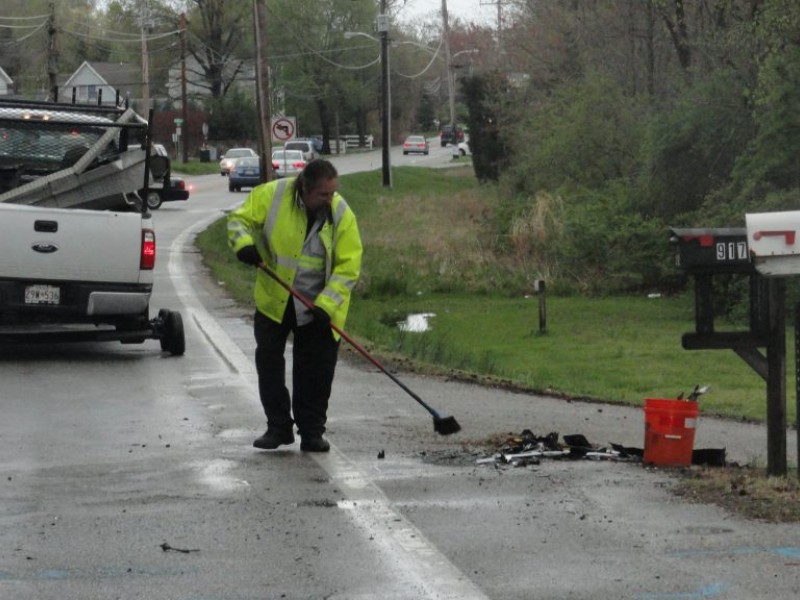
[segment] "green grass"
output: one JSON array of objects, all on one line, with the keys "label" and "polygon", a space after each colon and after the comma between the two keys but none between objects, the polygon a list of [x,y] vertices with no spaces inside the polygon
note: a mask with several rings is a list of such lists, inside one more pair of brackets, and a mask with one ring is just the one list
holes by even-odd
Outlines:
[{"label": "green grass", "polygon": [[[363,278],[356,289],[346,330],[386,360],[402,361],[427,370],[437,369],[473,379],[486,376],[490,383],[534,391],[641,406],[646,397],[674,398],[681,392],[688,394],[696,384],[710,384],[710,392],[701,398],[702,413],[754,420],[766,419],[766,387],[762,379],[731,350],[686,351],[681,346],[681,334],[694,331],[694,310],[692,293],[671,297],[617,297],[595,298],[550,295],[546,299],[547,332],[539,333],[539,297],[515,291],[524,285],[505,286],[498,272],[505,271],[508,278],[524,279],[526,272],[497,267],[498,257],[479,242],[487,227],[485,203],[492,201],[492,189],[477,185],[467,169],[453,168],[444,172],[424,169],[395,169],[393,190],[382,188],[379,174],[374,172],[342,177],[341,190],[357,215],[365,247]],[[252,270],[239,265],[225,243],[224,222],[219,221],[198,237],[198,243],[207,263],[234,298],[252,308]],[[396,325],[410,313],[433,312],[432,329],[424,333],[402,333]],[[795,420],[793,352],[787,354],[788,421]],[[787,350],[793,349],[793,333],[787,330]],[[721,322],[719,329],[731,327]]]},{"label": "green grass", "polygon": [[[515,298],[435,294],[427,296],[378,300],[356,299],[348,326],[354,332],[391,351],[450,368],[491,376],[515,387],[573,397],[640,405],[646,397],[674,398],[682,392],[688,394],[695,384],[711,384],[711,391],[701,399],[704,412],[760,420],[765,418],[765,384],[732,350],[688,351],[681,348],[681,334],[694,331],[692,299],[688,295],[671,298],[605,298],[547,297],[547,332],[539,332],[538,298]],[[425,312],[435,313],[428,333],[401,333],[395,325],[409,314]]]},{"label": "green grass", "polygon": [[219,174],[219,161],[217,160],[206,163],[191,160],[187,163],[180,161],[171,161],[171,171],[176,174],[189,175]]}]

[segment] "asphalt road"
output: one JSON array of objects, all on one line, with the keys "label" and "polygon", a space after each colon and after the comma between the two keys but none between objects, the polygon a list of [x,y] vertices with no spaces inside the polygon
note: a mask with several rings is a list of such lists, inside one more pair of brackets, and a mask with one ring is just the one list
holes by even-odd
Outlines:
[{"label": "asphalt road", "polygon": [[[582,434],[596,444],[643,445],[642,410],[567,401],[400,373],[402,381],[441,412],[456,416],[464,431],[448,438],[434,434],[431,416],[383,374],[352,353],[343,352],[332,396],[328,436],[334,447],[329,455],[304,455],[296,445],[274,452],[255,451],[250,443],[265,427],[256,394],[250,315],[230,303],[203,266],[192,241],[195,234],[245,197],[228,193],[224,177],[194,177],[190,201],[166,204],[155,214],[159,251],[153,307],[181,310],[186,328],[187,352],[182,358],[163,354],[154,340],[133,347],[114,343],[0,348],[0,457],[0,599],[168,599],[185,600],[250,599],[588,599],[796,598],[800,592],[800,527],[749,522],[713,506],[688,504],[670,494],[671,472],[626,462],[543,460],[540,464],[516,469],[477,464],[472,442],[528,428],[537,433]],[[695,447],[726,447],[731,461],[766,460],[765,428],[704,418],[701,414]],[[341,172],[381,166],[379,151],[334,159]],[[430,156],[393,157],[393,163],[449,164],[448,150],[434,147]]]}]

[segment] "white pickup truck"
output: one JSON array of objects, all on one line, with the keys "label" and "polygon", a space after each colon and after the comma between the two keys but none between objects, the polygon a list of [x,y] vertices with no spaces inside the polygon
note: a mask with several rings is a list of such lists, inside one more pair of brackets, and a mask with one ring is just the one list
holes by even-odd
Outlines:
[{"label": "white pickup truck", "polygon": [[150,171],[155,173],[165,167],[157,157],[148,155],[149,125],[131,110],[48,103],[0,100],[0,269],[0,342],[117,340],[126,343],[141,343],[148,339],[159,339],[162,350],[181,356],[186,351],[181,313],[162,308],[153,320],[148,316],[156,254],[156,239],[151,215],[140,191],[147,192]]}]

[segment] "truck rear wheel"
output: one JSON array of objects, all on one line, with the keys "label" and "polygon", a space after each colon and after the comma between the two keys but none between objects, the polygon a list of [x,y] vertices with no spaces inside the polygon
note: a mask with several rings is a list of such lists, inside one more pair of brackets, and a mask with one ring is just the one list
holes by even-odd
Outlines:
[{"label": "truck rear wheel", "polygon": [[181,314],[176,311],[170,311],[162,308],[159,312],[159,317],[163,319],[163,328],[160,340],[161,349],[168,352],[173,355],[183,355],[185,351],[185,341],[184,328]]}]

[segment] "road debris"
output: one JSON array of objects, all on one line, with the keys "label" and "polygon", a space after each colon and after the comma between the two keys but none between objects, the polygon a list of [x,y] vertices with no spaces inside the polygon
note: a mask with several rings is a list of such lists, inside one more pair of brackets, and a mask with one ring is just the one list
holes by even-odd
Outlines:
[{"label": "road debris", "polygon": [[[493,465],[497,467],[522,467],[540,464],[541,459],[558,459],[633,462],[641,462],[644,453],[643,449],[610,443],[606,446],[594,445],[582,434],[564,435],[560,442],[558,432],[551,432],[543,436],[536,435],[528,428],[517,434],[512,434],[490,455],[484,454],[476,458],[475,465]],[[692,461],[693,465],[725,466],[726,448],[693,449]]]},{"label": "road debris", "polygon": [[172,547],[169,543],[165,542],[160,545],[160,547],[164,552],[173,551],[182,553],[186,553],[199,552],[199,549],[185,549]]},{"label": "road debris", "polygon": [[640,461],[643,453],[640,449],[627,447],[617,444],[612,444],[608,447],[603,447],[592,444],[582,434],[567,435],[563,436],[563,443],[559,441],[559,433],[551,432],[543,436],[536,435],[528,428],[518,434],[513,434],[490,456],[479,457],[475,464],[486,465],[520,467],[540,464],[540,459],[579,459],[625,461]]}]

